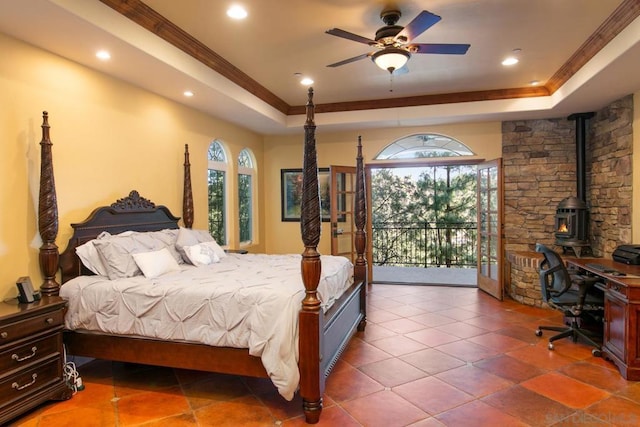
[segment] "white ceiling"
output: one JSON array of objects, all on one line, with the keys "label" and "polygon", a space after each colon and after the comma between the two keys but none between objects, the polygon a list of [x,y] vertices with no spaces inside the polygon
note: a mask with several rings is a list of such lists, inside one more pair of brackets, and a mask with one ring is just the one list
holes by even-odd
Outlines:
[{"label": "white ceiling", "polygon": [[[390,2],[358,0],[239,0],[250,12],[245,21],[232,21],[224,14],[231,1],[211,0],[144,0],[145,4],[210,48],[288,106],[300,106],[306,103],[306,88],[298,83],[295,72],[314,78],[315,104],[349,103],[355,101],[528,87],[529,81],[538,80],[544,85],[614,11],[623,0],[410,0],[395,2],[403,15],[398,25],[405,25],[423,9],[441,16],[442,20],[414,39],[419,43],[471,43],[467,55],[413,55],[408,64],[409,72],[392,77],[366,59],[331,69],[325,65],[371,51],[370,46],[325,34],[327,29],[336,27],[371,39],[383,24],[378,15]],[[97,0],[0,0],[0,31],[70,59],[182,103],[265,134],[297,133],[304,120],[301,115],[288,115]],[[551,96],[322,113],[316,115],[316,123],[326,130],[337,130],[459,122],[554,117],[599,109],[617,98],[640,90],[640,18],[636,19]],[[508,69],[499,62],[515,49],[521,49],[519,64]],[[101,63],[93,56],[98,48],[111,50],[112,61]],[[196,92],[194,97],[186,99],[182,94],[186,88]]]}]

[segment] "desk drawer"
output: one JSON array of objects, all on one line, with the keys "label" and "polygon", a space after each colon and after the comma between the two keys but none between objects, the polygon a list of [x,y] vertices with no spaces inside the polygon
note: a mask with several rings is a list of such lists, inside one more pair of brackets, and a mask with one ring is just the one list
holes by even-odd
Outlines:
[{"label": "desk drawer", "polygon": [[56,310],[16,322],[7,324],[0,327],[0,345],[26,336],[30,336],[63,324],[63,317],[64,315],[62,310]]},{"label": "desk drawer", "polygon": [[61,347],[61,333],[56,333],[39,338],[23,340],[22,344],[18,343],[0,352],[0,373],[4,373],[30,364],[53,354],[59,354]]},{"label": "desk drawer", "polygon": [[55,382],[62,380],[62,365],[59,357],[54,357],[37,366],[18,372],[0,381],[0,409],[15,402],[23,397],[41,390]]}]

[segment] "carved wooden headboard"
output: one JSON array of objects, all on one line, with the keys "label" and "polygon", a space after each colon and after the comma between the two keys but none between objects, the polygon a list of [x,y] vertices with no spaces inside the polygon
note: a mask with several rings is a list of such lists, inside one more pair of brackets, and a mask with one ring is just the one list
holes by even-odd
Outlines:
[{"label": "carved wooden headboard", "polygon": [[175,216],[164,206],[157,206],[151,201],[140,196],[138,192],[134,190],[126,197],[118,200],[110,205],[97,208],[92,212],[86,220],[80,223],[70,224],[74,231],[65,250],[60,255],[59,263],[62,276],[62,283],[80,275],[89,275],[93,274],[81,263],[75,251],[77,247],[90,240],[94,239],[101,233],[106,231],[111,234],[116,234],[126,231],[157,231],[165,229],[176,229],[180,218]]}]

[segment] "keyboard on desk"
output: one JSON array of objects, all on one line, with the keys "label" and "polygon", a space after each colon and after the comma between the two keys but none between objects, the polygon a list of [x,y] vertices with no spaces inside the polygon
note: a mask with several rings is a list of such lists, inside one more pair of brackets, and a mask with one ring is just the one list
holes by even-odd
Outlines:
[{"label": "keyboard on desk", "polygon": [[624,276],[625,274],[611,267],[607,266],[597,263],[586,263],[585,266],[592,269],[603,273],[608,274],[619,276]]}]

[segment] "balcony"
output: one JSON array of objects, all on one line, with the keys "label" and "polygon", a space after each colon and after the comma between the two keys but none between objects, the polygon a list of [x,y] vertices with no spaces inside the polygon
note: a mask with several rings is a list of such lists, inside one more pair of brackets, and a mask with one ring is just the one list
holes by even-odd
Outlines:
[{"label": "balcony", "polygon": [[372,229],[373,261],[373,282],[384,283],[405,283],[477,286],[476,254],[477,250],[477,230],[475,222],[455,223],[404,222],[387,222],[374,224]]}]

